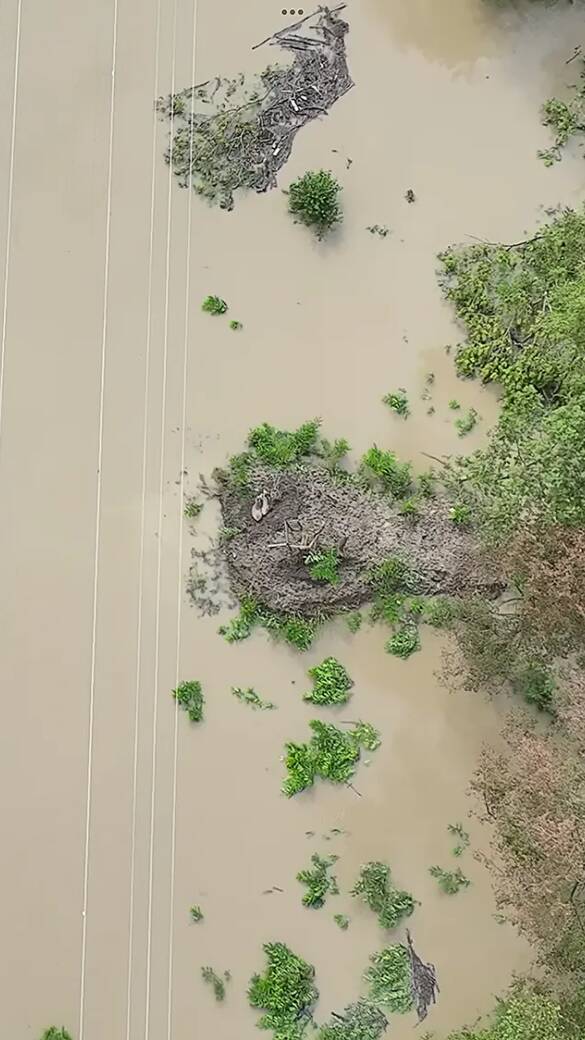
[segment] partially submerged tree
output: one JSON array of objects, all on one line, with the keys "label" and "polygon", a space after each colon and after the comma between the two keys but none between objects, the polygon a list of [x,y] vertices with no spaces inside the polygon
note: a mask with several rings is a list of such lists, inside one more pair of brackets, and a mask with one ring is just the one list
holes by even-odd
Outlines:
[{"label": "partially submerged tree", "polygon": [[321,170],[308,172],[291,184],[288,194],[290,212],[298,220],[313,229],[320,239],[337,224],[341,221],[343,216],[339,200],[340,185],[330,171]]}]

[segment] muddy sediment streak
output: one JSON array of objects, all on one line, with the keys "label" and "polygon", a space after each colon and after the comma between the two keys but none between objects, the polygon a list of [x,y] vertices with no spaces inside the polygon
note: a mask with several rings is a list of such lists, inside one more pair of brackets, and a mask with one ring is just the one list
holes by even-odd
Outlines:
[{"label": "muddy sediment streak", "polygon": [[347,65],[345,39],[349,26],[337,14],[345,5],[331,9],[322,6],[313,14],[269,37],[257,46],[268,44],[279,48],[294,58],[291,63],[266,68],[259,76],[246,80],[243,75],[231,80],[219,77],[158,100],[157,107],[162,116],[171,120],[171,138],[165,158],[172,166],[181,186],[189,186],[223,208],[233,209],[235,190],[244,187],[261,193],[276,186],[278,173],[290,156],[295,136],[306,123],[328,112],[332,105],[353,86]]},{"label": "muddy sediment streak", "polygon": [[[399,557],[408,564],[414,577],[413,592],[425,595],[497,595],[502,587],[482,561],[472,534],[456,526],[450,518],[448,501],[440,497],[426,501],[416,521],[401,515],[387,499],[363,489],[352,481],[339,481],[322,469],[304,469],[274,473],[259,469],[253,474],[250,491],[244,494],[226,484],[220,491],[223,522],[230,534],[225,550],[232,589],[239,598],[249,594],[274,611],[309,616],[346,609],[354,609],[373,598],[367,571],[391,557]],[[339,579],[335,585],[312,579],[306,561],[310,550],[338,549]],[[252,517],[252,505],[265,491],[269,510],[259,521]]]}]

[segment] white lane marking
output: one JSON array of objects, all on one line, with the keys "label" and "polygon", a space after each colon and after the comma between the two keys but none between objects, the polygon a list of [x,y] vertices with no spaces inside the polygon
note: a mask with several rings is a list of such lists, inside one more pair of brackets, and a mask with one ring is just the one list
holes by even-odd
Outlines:
[{"label": "white lane marking", "polygon": [[[154,698],[152,755],[152,776],[150,822],[149,873],[147,955],[146,1011],[145,1016],[145,1040],[148,1040],[150,1023],[151,972],[152,964],[152,922],[155,809],[157,728],[159,691],[160,624],[161,575],[162,567],[164,463],[165,457],[166,390],[167,384],[168,339],[171,228],[173,175],[173,149],[174,115],[171,106],[170,127],[170,148],[168,181],[167,232],[163,349],[163,371],[160,439],[159,500],[157,551],[157,571],[155,627]],[[177,18],[177,0],[174,0],[173,21],[171,83],[171,95],[175,92],[176,34]]]},{"label": "white lane marking", "polygon": [[[189,153],[190,163],[186,265],[182,400],[181,431],[181,453],[178,515],[179,533],[179,548],[177,578],[177,631],[175,684],[179,684],[181,629],[181,614],[183,579],[184,484],[187,372],[191,270],[191,225],[193,192],[192,186],[193,132],[193,119],[195,94],[193,89],[191,101],[191,128]],[[168,996],[167,1040],[172,1040],[172,988],[174,963],[173,956],[175,884],[177,783],[178,745],[178,720],[179,706],[175,700],[174,726],[172,817],[170,903]],[[197,14],[197,0],[193,0],[193,23],[191,85],[195,85]]]},{"label": "white lane marking", "polygon": [[84,1039],[86,955],[87,951],[87,919],[89,872],[90,833],[92,798],[93,752],[96,657],[97,611],[100,552],[101,502],[103,446],[105,371],[108,316],[111,216],[114,126],[114,113],[118,8],[118,0],[113,0],[113,16],[111,66],[111,77],[106,218],[103,309],[101,347],[97,470],[94,563],[89,711],[87,784],[83,890],[80,997],[79,1027],[78,1032],[79,1040]]},{"label": "white lane marking", "polygon": [[[143,423],[143,437],[141,491],[141,522],[139,556],[139,576],[136,655],[135,701],[131,824],[130,901],[128,948],[126,1038],[130,1040],[131,1024],[131,993],[133,981],[133,940],[134,934],[136,837],[139,716],[142,637],[142,617],[144,581],[145,510],[148,431],[148,412],[150,389],[150,375],[149,371],[151,347],[153,258],[156,165],[156,135],[157,113],[153,102],[151,162],[151,187],[148,278]],[[153,100],[156,95],[159,71],[159,56],[161,0],[157,0],[156,13],[154,85],[152,93]]]},{"label": "white lane marking", "polygon": [[6,244],[4,278],[4,287],[2,327],[0,350],[0,434],[2,419],[4,383],[4,369],[6,338],[8,306],[8,293],[13,207],[14,164],[15,152],[17,99],[18,92],[19,74],[21,27],[22,0],[18,0],[15,45],[15,61],[13,87],[12,118],[8,190]]}]

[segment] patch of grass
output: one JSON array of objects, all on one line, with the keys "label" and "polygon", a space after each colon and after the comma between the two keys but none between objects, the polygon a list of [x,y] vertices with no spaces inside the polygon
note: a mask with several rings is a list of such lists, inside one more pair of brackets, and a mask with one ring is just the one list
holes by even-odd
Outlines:
[{"label": "patch of grass", "polygon": [[199,516],[203,509],[203,503],[198,502],[195,498],[188,498],[185,503],[184,510],[184,516],[189,519],[194,519]]},{"label": "patch of grass", "polygon": [[417,627],[413,623],[401,625],[393,635],[386,641],[385,646],[386,651],[391,654],[404,660],[420,649],[420,639]]},{"label": "patch of grass", "polygon": [[340,929],[344,931],[348,930],[350,923],[350,918],[346,915],[339,913],[334,915],[333,919]]},{"label": "patch of grass", "polygon": [[361,627],[363,619],[362,615],[359,611],[355,611],[347,615],[346,619],[346,623],[349,630],[354,634],[358,632]]},{"label": "patch of grass", "polygon": [[380,1040],[388,1025],[388,1020],[382,1011],[373,1004],[364,1000],[359,1001],[345,1008],[342,1014],[334,1017],[329,1023],[322,1026],[317,1035],[317,1040]]},{"label": "patch of grass", "polygon": [[369,997],[376,1004],[380,1004],[389,1008],[392,1012],[406,1013],[412,1009],[413,1002],[410,965],[407,950],[401,945],[394,945],[384,949],[370,958],[371,965],[367,970],[364,977],[369,987]]},{"label": "patch of grass", "polygon": [[231,692],[240,702],[259,710],[271,710],[277,707],[274,703],[263,700],[252,687],[245,689],[238,687],[232,687]]},{"label": "patch of grass", "polygon": [[202,309],[204,312],[215,316],[222,315],[227,311],[228,307],[227,303],[217,295],[209,295],[204,300],[202,304]]},{"label": "patch of grass", "polygon": [[393,884],[390,869],[387,865],[381,862],[369,862],[361,868],[360,875],[352,890],[352,895],[361,897],[368,907],[377,915],[380,926],[389,929],[395,928],[403,918],[408,917],[413,913],[416,904],[414,899],[410,893],[396,888]]},{"label": "patch of grass", "polygon": [[438,882],[439,886],[444,893],[450,895],[456,894],[463,888],[470,886],[470,881],[462,872],[459,867],[454,871],[449,871],[445,870],[436,864],[435,866],[429,868],[429,872]]},{"label": "patch of grass", "polygon": [[320,617],[307,619],[299,615],[279,615],[266,608],[252,597],[244,597],[241,602],[239,614],[224,625],[220,626],[219,633],[230,643],[238,642],[248,638],[256,627],[262,627],[277,639],[281,639],[303,652],[311,646],[317,632],[324,619]]},{"label": "patch of grass", "polygon": [[334,585],[340,581],[339,568],[340,562],[337,548],[333,548],[315,550],[311,551],[307,556],[305,560],[310,575],[313,580],[323,582]]},{"label": "patch of grass", "polygon": [[464,830],[462,823],[448,824],[448,830],[451,835],[457,839],[457,843],[453,849],[453,855],[459,857],[469,845],[470,841],[469,833]]},{"label": "patch of grass", "polygon": [[471,408],[462,416],[455,420],[455,426],[460,437],[465,436],[473,430],[480,418],[476,410]]},{"label": "patch of grass", "polygon": [[303,896],[302,901],[303,905],[312,908],[322,908],[328,894],[338,894],[338,889],[336,879],[330,873],[331,868],[337,860],[338,856],[322,857],[315,852],[311,857],[312,868],[307,868],[297,873],[297,880],[306,886],[307,890]]},{"label": "patch of grass", "polygon": [[418,500],[414,497],[410,497],[402,500],[399,507],[400,514],[414,521],[420,517],[420,505]]},{"label": "patch of grass", "polygon": [[309,669],[309,675],[313,681],[313,689],[305,694],[303,699],[314,704],[323,705],[345,704],[349,698],[349,692],[353,686],[353,682],[343,665],[335,657],[328,657],[321,664]]},{"label": "patch of grass", "polygon": [[436,477],[432,469],[422,473],[418,476],[417,481],[419,492],[423,498],[432,498],[435,494],[435,489]]},{"label": "patch of grass", "polygon": [[388,558],[381,563],[372,567],[367,574],[367,580],[375,596],[385,597],[399,593],[406,593],[414,591],[416,586],[416,579],[409,565],[400,557],[394,556]]},{"label": "patch of grass", "polygon": [[423,605],[422,622],[436,628],[447,629],[451,627],[457,616],[457,610],[455,602],[451,598],[444,596],[438,596],[425,600]]},{"label": "patch of grass", "polygon": [[264,1012],[258,1023],[260,1029],[273,1030],[275,1040],[301,1040],[306,1028],[312,1017],[312,1011],[318,998],[318,991],[315,985],[315,968],[295,954],[283,943],[266,943],[263,948],[267,959],[267,968],[263,975],[256,974],[252,977],[248,990],[248,999],[251,1006]]},{"label": "patch of grass", "polygon": [[204,698],[200,681],[184,681],[171,693],[181,707],[187,712],[191,722],[202,722],[203,716]]},{"label": "patch of grass", "polygon": [[252,468],[260,464],[275,468],[285,469],[293,467],[320,451],[319,436],[319,419],[306,422],[294,431],[281,430],[267,423],[262,424],[249,431],[246,450],[229,457],[227,476],[232,487],[243,492],[248,489]]},{"label": "patch of grass", "polygon": [[312,733],[309,743],[299,744],[291,742],[285,745],[285,762],[287,776],[283,784],[283,791],[289,798],[313,784],[316,778],[326,779],[335,783],[349,783],[355,772],[360,756],[360,746],[364,746],[364,740],[372,740],[376,731],[366,723],[361,723],[352,730],[344,731],[333,725],[314,720],[309,723]]},{"label": "patch of grass", "polygon": [[340,470],[340,464],[344,460],[351,449],[348,441],[344,438],[340,438],[336,439],[332,442],[325,438],[321,438],[320,447],[320,453],[324,461],[326,467],[332,474],[339,474]]},{"label": "patch of grass", "polygon": [[204,981],[208,984],[212,986],[216,1001],[221,1002],[225,999],[226,991],[225,981],[229,981],[230,977],[229,972],[223,973],[223,977],[217,974],[213,968],[206,966],[201,968],[201,974]]},{"label": "patch of grass", "polygon": [[467,527],[470,523],[472,515],[472,510],[469,504],[461,502],[457,502],[450,508],[449,513],[450,518],[454,524],[460,527]]},{"label": "patch of grass", "polygon": [[204,919],[204,915],[202,910],[199,905],[193,905],[190,909],[190,914],[191,918],[195,923],[199,923]]},{"label": "patch of grass", "polygon": [[320,170],[308,172],[291,184],[288,194],[289,211],[296,219],[314,230],[318,238],[322,237],[343,219],[339,198],[341,186],[330,171]]},{"label": "patch of grass", "polygon": [[234,331],[238,331],[243,329],[243,323],[238,320],[232,319],[229,323],[230,329]]},{"label": "patch of grass", "polygon": [[383,450],[374,445],[363,456],[360,467],[360,474],[367,483],[397,498],[406,496],[412,485],[412,474],[410,465],[406,463],[400,463],[392,452]]},{"label": "patch of grass", "polygon": [[241,533],[241,529],[234,527],[221,527],[219,534],[219,538],[221,542],[225,543],[229,542],[239,534]]},{"label": "patch of grass", "polygon": [[383,397],[383,402],[398,415],[406,419],[410,414],[410,410],[407,395],[405,389],[399,388],[398,390],[390,392]]}]

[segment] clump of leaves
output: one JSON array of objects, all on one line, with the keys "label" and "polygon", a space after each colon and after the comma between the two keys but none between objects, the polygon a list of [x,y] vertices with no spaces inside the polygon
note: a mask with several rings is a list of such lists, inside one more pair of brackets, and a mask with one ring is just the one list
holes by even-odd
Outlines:
[{"label": "clump of leaves", "polygon": [[410,465],[406,463],[400,463],[392,452],[383,450],[374,445],[363,456],[360,467],[360,473],[363,479],[371,486],[398,498],[405,497],[412,485],[412,474]]},{"label": "clump of leaves", "polygon": [[285,764],[287,771],[287,776],[283,784],[283,791],[289,798],[312,785],[317,777],[336,783],[349,783],[354,774],[360,755],[360,746],[365,746],[364,741],[372,741],[376,733],[379,747],[379,736],[373,728],[364,723],[357,724],[352,730],[344,731],[333,725],[313,719],[310,723],[312,734],[309,743],[299,744],[291,742],[285,745]]},{"label": "clump of leaves", "polygon": [[253,688],[244,689],[239,687],[232,687],[231,692],[240,702],[259,710],[271,710],[277,707],[274,703],[263,700]]},{"label": "clump of leaves", "polygon": [[364,976],[369,985],[369,997],[376,1004],[381,1004],[389,1008],[392,1012],[403,1013],[410,1011],[413,1005],[411,974],[408,952],[403,945],[394,945],[384,949],[370,958],[371,964]]},{"label": "clump of leaves", "polygon": [[173,696],[181,707],[188,713],[189,719],[193,722],[200,722],[203,718],[203,714],[204,698],[200,681],[184,681],[176,689],[172,691]]},{"label": "clump of leaves", "polygon": [[346,915],[339,913],[334,915],[334,920],[335,922],[341,930],[345,931],[349,928],[350,922],[350,918]]},{"label": "clump of leaves", "polygon": [[306,556],[305,562],[308,568],[311,578],[316,581],[321,581],[330,584],[336,584],[340,581],[339,568],[340,563],[338,549],[332,546],[331,548],[313,550]]},{"label": "clump of leaves", "polygon": [[429,868],[429,872],[438,882],[439,886],[444,893],[450,895],[456,894],[463,888],[470,886],[470,881],[462,872],[459,867],[454,871],[447,871],[437,865]]},{"label": "clump of leaves", "polygon": [[209,295],[204,300],[202,304],[202,309],[204,312],[215,316],[224,314],[227,311],[228,307],[227,303],[217,295]]},{"label": "clump of leaves", "polygon": [[406,418],[409,416],[410,412],[408,400],[406,392],[402,387],[397,390],[390,392],[383,397],[383,402],[401,417]]},{"label": "clump of leaves", "polygon": [[232,319],[229,323],[230,329],[234,331],[240,331],[243,327],[243,323],[238,320]]},{"label": "clump of leaves", "polygon": [[199,923],[204,919],[204,915],[202,910],[199,905],[193,905],[190,909],[190,914],[191,918],[195,923]]},{"label": "clump of leaves", "polygon": [[449,404],[449,409],[457,411],[460,410],[461,406],[458,400],[456,399],[450,399]]},{"label": "clump of leaves", "polygon": [[216,1001],[221,1002],[225,999],[226,991],[225,982],[230,980],[230,976],[229,972],[225,972],[222,977],[216,973],[214,969],[208,966],[201,967],[201,974],[204,981],[208,984],[212,986]]},{"label": "clump of leaves", "polygon": [[349,698],[349,692],[353,685],[353,682],[343,665],[335,657],[328,657],[321,664],[309,669],[308,673],[313,681],[313,689],[305,694],[303,699],[312,703],[322,705],[345,704]]},{"label": "clump of leaves", "polygon": [[453,855],[459,857],[469,845],[470,839],[468,832],[465,831],[461,823],[448,824],[448,830],[451,835],[457,839],[457,843],[453,850]]},{"label": "clump of leaves", "polygon": [[407,623],[400,626],[390,638],[386,641],[385,646],[386,651],[391,654],[404,660],[420,649],[420,638],[416,625],[411,623]]},{"label": "clump of leaves", "polygon": [[471,507],[468,503],[458,502],[451,507],[449,511],[449,516],[453,523],[460,527],[465,527],[469,525],[472,515],[472,511]]},{"label": "clump of leaves", "polygon": [[377,750],[381,744],[381,736],[379,731],[371,724],[358,720],[353,726],[351,733],[353,740],[361,747],[370,751]]},{"label": "clump of leaves", "polygon": [[274,1040],[300,1040],[312,1015],[312,1011],[318,997],[318,991],[315,985],[315,972],[314,967],[292,952],[284,943],[266,943],[263,948],[268,962],[264,975],[255,974],[252,978],[247,992],[250,1005],[264,1012],[258,1023],[260,1028],[274,1031]]},{"label": "clump of leaves", "polygon": [[321,170],[308,172],[291,184],[288,194],[289,210],[299,221],[312,228],[320,239],[343,219],[339,199],[340,185],[330,171]]},{"label": "clump of leaves", "polygon": [[50,1026],[43,1034],[41,1040],[72,1040],[71,1034],[63,1027]]},{"label": "clump of leaves", "polygon": [[312,908],[321,908],[324,904],[328,894],[338,894],[337,880],[330,873],[331,868],[337,860],[338,856],[322,857],[316,852],[311,857],[312,868],[307,868],[297,873],[297,880],[306,886],[307,890],[303,896],[302,901],[303,905]]},{"label": "clump of leaves", "polygon": [[455,420],[455,426],[460,437],[465,436],[473,430],[479,420],[479,416],[477,412],[474,408],[470,408],[463,416]]},{"label": "clump of leaves", "polygon": [[415,907],[415,901],[411,894],[405,891],[397,889],[393,884],[390,869],[387,865],[381,862],[369,862],[361,868],[360,875],[352,891],[352,895],[361,897],[371,910],[376,913],[381,927],[391,929],[396,927],[402,919],[411,915]]},{"label": "clump of leaves", "polygon": [[199,502],[194,498],[190,498],[186,500],[184,508],[184,516],[189,519],[194,519],[199,516],[203,508],[203,504]]},{"label": "clump of leaves", "polygon": [[354,634],[360,629],[363,621],[362,614],[358,611],[354,611],[347,615],[346,619],[346,623],[350,631]]},{"label": "clump of leaves", "polygon": [[318,440],[319,420],[312,420],[301,425],[297,430],[291,431],[280,430],[266,422],[252,429],[248,434],[246,450],[231,457],[229,461],[228,475],[231,485],[237,489],[244,491],[248,488],[251,470],[259,463],[274,468],[286,469],[297,465],[305,459],[317,453],[320,448]]},{"label": "clump of leaves", "polygon": [[388,1021],[383,1012],[372,1003],[361,999],[357,1003],[347,1006],[341,1015],[335,1015],[328,1024],[322,1026],[317,1035],[317,1040],[380,1040],[388,1025]]}]

